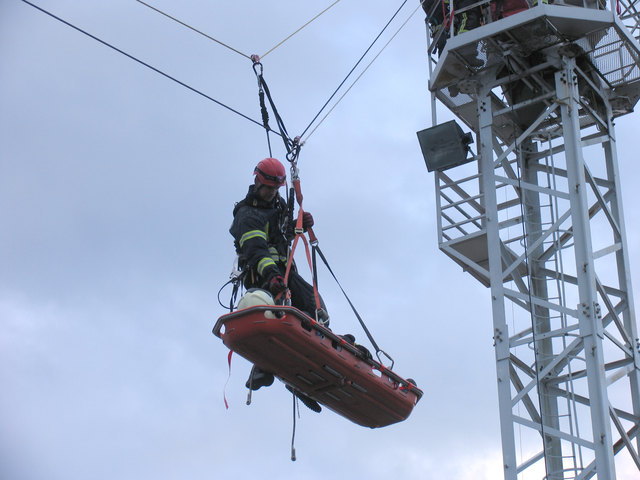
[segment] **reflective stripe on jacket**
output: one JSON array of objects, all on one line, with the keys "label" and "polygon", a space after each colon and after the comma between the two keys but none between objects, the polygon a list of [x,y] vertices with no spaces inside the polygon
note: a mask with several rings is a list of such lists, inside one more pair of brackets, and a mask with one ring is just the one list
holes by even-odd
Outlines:
[{"label": "reflective stripe on jacket", "polygon": [[286,206],[284,201],[278,194],[273,202],[267,203],[255,196],[253,184],[244,200],[237,203],[234,209],[234,219],[229,231],[234,237],[236,250],[240,257],[240,269],[245,270],[252,270],[261,278],[255,279],[256,286],[260,286],[271,276],[275,274],[283,274],[286,263],[289,242],[281,230],[286,217]]}]

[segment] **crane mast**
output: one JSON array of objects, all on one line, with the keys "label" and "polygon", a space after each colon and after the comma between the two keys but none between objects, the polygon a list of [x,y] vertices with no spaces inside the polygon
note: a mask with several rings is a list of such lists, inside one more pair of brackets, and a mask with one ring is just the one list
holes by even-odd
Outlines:
[{"label": "crane mast", "polygon": [[[457,17],[473,8],[480,9],[484,24],[463,33],[456,32],[458,20],[451,20],[446,43],[438,57],[435,41],[443,28],[427,21],[433,127],[418,134],[428,168],[435,172],[439,249],[490,290],[503,459],[505,479],[616,479],[616,467],[640,472],[640,358],[618,163],[637,159],[618,159],[614,120],[632,112],[640,97],[640,1],[623,0],[607,6],[600,0],[542,2],[496,20],[494,1],[460,7],[451,0],[447,8]],[[437,125],[436,103],[446,106],[475,138],[475,154],[465,146],[472,140],[450,122]]]}]

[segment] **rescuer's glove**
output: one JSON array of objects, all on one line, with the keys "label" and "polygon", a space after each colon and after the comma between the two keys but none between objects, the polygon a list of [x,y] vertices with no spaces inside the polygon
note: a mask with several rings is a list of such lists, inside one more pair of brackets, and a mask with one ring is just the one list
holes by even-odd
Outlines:
[{"label": "rescuer's glove", "polygon": [[314,223],[314,220],[310,212],[304,212],[303,215],[302,224],[304,231],[308,230],[309,228],[313,227]]},{"label": "rescuer's glove", "polygon": [[284,278],[280,275],[275,275],[268,281],[268,290],[274,297],[286,290],[286,286],[284,280]]}]

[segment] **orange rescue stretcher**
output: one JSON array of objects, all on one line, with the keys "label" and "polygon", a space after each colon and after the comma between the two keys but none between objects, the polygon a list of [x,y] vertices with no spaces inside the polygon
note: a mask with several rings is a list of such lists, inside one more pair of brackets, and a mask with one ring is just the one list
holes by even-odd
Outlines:
[{"label": "orange rescue stretcher", "polygon": [[406,420],[424,393],[411,381],[404,379],[296,308],[288,306],[259,305],[226,314],[219,318],[212,332],[220,338],[227,347],[262,369],[273,373],[285,383],[342,416],[362,426],[373,428],[382,427]]}]

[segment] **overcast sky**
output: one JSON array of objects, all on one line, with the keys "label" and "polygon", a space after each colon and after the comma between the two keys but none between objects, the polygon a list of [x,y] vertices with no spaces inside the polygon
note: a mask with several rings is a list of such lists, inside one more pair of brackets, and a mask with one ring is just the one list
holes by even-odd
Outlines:
[{"label": "overcast sky", "polygon": [[[425,394],[407,422],[376,430],[360,427],[327,410],[318,415],[302,407],[296,434],[297,462],[289,461],[292,423],[291,397],[280,382],[254,393],[252,406],[245,405],[249,363],[235,355],[226,393],[230,408],[224,408],[223,391],[228,374],[226,346],[210,332],[217,318],[225,312],[215,297],[231,271],[234,254],[229,228],[234,203],[244,197],[255,164],[269,153],[264,129],[88,37],[19,0],[0,0],[0,445],[0,478],[15,480],[103,480],[248,478],[307,479],[343,478],[498,479],[502,473],[489,292],[437,250],[433,178],[425,169],[415,132],[431,125],[423,16],[416,14],[303,146],[299,164],[306,209],[313,213],[321,248],[379,344],[394,360],[398,375],[414,378]],[[256,79],[249,60],[132,0],[33,0],[37,5],[255,120],[260,119]],[[344,0],[263,59],[264,75],[290,134],[300,134],[402,2]],[[260,2],[247,1],[153,0],[153,5],[245,54],[263,54],[333,2],[329,0]],[[632,143],[638,114],[617,121],[632,270],[638,285],[638,236],[640,225],[635,184],[640,180]],[[352,332],[366,344],[364,333],[327,273],[321,272],[320,284],[336,333]],[[418,5],[409,1],[374,54]],[[272,134],[273,156],[284,158],[282,142]]]}]

